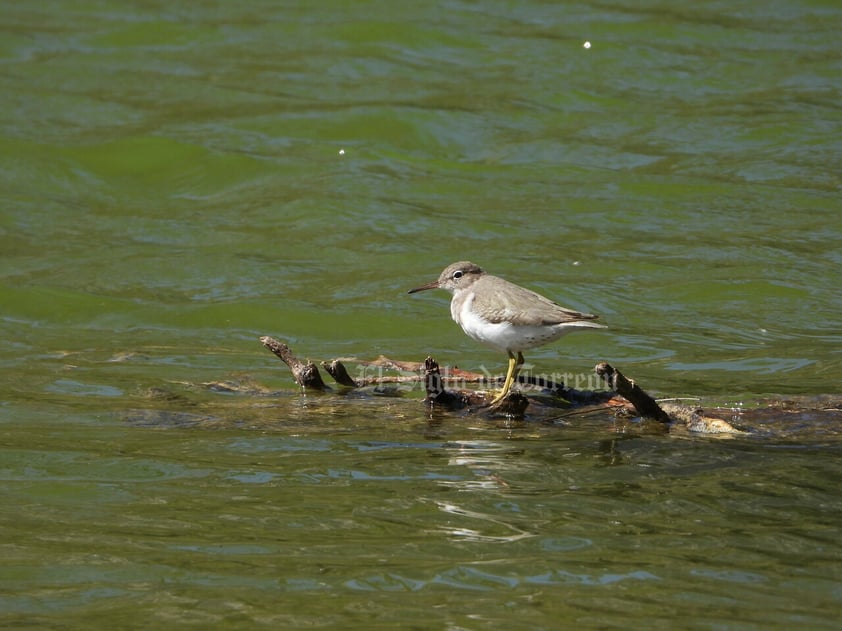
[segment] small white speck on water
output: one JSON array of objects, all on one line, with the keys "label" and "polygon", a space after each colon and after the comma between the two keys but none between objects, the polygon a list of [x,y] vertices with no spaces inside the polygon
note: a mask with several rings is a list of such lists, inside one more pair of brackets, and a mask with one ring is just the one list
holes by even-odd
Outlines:
[{"label": "small white speck on water", "polygon": [[574,266],[579,266],[581,264],[580,261],[576,260],[578,261],[573,261],[572,264]]},{"label": "small white speck on water", "polygon": [[591,47],[591,42],[589,41],[585,41],[583,45],[584,48],[586,49],[590,49]]},{"label": "small white speck on water", "polygon": [[345,155],[345,151],[344,149],[340,149],[338,153],[339,153],[340,157],[341,156]]}]

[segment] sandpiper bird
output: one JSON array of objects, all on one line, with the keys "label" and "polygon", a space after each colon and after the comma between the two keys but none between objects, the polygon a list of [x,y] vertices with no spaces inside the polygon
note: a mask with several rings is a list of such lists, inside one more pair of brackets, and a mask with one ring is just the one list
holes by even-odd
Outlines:
[{"label": "sandpiper bird", "polygon": [[487,273],[474,263],[463,261],[451,264],[444,269],[437,280],[410,290],[410,294],[429,289],[442,288],[452,292],[451,316],[469,337],[508,353],[508,368],[502,391],[492,400],[491,405],[497,404],[508,395],[524,361],[522,351],[554,341],[572,330],[591,328],[606,328],[601,324],[594,322],[598,316],[565,308],[537,293]]}]

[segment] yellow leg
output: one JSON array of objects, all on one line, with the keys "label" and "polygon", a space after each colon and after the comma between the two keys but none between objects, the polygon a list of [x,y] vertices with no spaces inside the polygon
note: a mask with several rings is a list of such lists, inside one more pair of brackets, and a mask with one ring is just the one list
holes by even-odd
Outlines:
[{"label": "yellow leg", "polygon": [[525,360],[519,351],[517,357],[510,352],[508,352],[509,359],[507,372],[501,392],[493,399],[489,405],[495,405],[504,399],[509,393],[513,384],[516,380],[521,367]]},{"label": "yellow leg", "polygon": [[516,383],[521,368],[524,363],[524,358],[521,352],[518,352],[517,361],[512,377],[510,388]]}]

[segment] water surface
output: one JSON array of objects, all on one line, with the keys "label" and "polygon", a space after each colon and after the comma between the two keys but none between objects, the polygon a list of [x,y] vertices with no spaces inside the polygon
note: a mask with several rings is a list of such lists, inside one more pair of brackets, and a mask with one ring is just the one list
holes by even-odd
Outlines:
[{"label": "water surface", "polygon": [[[6,385],[0,408],[3,561],[0,565],[0,617],[7,626],[141,628],[153,626],[416,628],[835,628],[840,602],[839,414],[742,413],[768,398],[837,394],[840,381],[839,270],[842,261],[839,9],[835,2],[569,3],[270,3],[126,6],[107,1],[19,3],[4,9],[0,58],[0,376]],[[404,294],[462,258],[577,308],[601,314],[609,330],[575,335],[527,354],[533,371],[589,378],[596,362],[607,360],[654,392],[723,406],[749,434],[731,439],[629,430],[606,416],[565,417],[553,423],[493,421],[426,411],[417,391],[302,394],[257,337],[272,334],[313,360],[381,355],[500,372],[505,359],[468,339],[449,318],[446,294]],[[244,387],[232,392],[203,385],[226,380]]]}]

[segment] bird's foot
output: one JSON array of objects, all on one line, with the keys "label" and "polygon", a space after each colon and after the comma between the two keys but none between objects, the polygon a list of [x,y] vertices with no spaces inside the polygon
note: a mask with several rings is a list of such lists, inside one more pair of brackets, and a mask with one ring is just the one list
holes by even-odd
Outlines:
[{"label": "bird's foot", "polygon": [[506,390],[501,390],[491,401],[488,405],[489,407],[498,405],[506,399],[513,394],[511,388]]},{"label": "bird's foot", "polygon": [[529,404],[529,399],[518,390],[516,391],[509,391],[506,395],[499,396],[492,400],[484,409],[494,414],[503,414],[508,417],[517,418],[521,418]]}]

